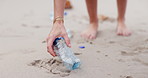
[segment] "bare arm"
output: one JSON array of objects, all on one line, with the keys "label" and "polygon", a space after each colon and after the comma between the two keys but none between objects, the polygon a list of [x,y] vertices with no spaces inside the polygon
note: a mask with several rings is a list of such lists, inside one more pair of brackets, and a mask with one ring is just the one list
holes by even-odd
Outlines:
[{"label": "bare arm", "polygon": [[66,1],[67,0],[54,0],[54,18],[56,18],[58,16],[63,17],[64,9]]},{"label": "bare arm", "polygon": [[[71,45],[70,46],[70,41],[67,35],[66,30],[64,26],[64,24],[63,20],[55,20],[55,22],[53,24],[52,31],[51,29],[50,33],[47,38],[47,49],[49,53],[53,56],[56,56],[55,51],[54,53],[53,49],[52,45],[53,47],[53,41],[58,37],[64,37],[65,40],[67,45],[70,47]],[[54,19],[58,18],[56,17],[64,18],[64,15],[63,17],[64,13],[64,9],[66,0],[54,0]]]}]

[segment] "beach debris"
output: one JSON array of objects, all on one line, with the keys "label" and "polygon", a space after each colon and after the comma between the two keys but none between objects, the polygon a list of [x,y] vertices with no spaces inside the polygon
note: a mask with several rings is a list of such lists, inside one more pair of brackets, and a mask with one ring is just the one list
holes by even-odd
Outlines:
[{"label": "beach debris", "polygon": [[108,21],[113,22],[115,21],[115,19],[104,15],[98,15],[98,18],[100,22]]},{"label": "beach debris", "polygon": [[79,48],[84,49],[86,47],[84,46],[79,46]]},{"label": "beach debris", "polygon": [[93,42],[90,42],[90,44],[93,44]]},{"label": "beach debris", "polygon": [[90,44],[94,44],[95,43],[91,40],[86,40],[86,42]]},{"label": "beach debris", "polygon": [[72,50],[69,50],[71,49],[67,47],[69,46],[67,46],[63,37],[59,37],[55,39],[53,43],[53,45],[54,51],[59,58],[63,61],[65,67],[70,70],[74,70],[80,68],[80,63],[81,65],[80,59],[75,56]]},{"label": "beach debris", "polygon": [[73,36],[73,32],[69,29],[66,30],[66,31],[68,35],[69,38],[72,38]]},{"label": "beach debris", "polygon": [[72,6],[70,1],[68,0],[66,0],[65,9],[72,9]]},{"label": "beach debris", "polygon": [[50,20],[54,20],[54,12],[50,12],[49,16]]},{"label": "beach debris", "polygon": [[104,15],[99,15],[98,17],[100,21],[104,21],[108,19],[109,19],[109,17]]},{"label": "beach debris", "polygon": [[66,12],[64,12],[64,16],[67,16],[69,14]]},{"label": "beach debris", "polygon": [[67,16],[68,14],[68,12],[64,11],[64,16]]},{"label": "beach debris", "polygon": [[76,55],[81,55],[83,53],[73,53]]},{"label": "beach debris", "polygon": [[46,43],[45,39],[43,42],[42,40],[42,43]]}]

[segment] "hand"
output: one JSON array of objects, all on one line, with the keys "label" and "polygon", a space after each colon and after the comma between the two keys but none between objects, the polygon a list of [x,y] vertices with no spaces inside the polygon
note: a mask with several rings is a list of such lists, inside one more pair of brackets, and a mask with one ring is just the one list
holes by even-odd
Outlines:
[{"label": "hand", "polygon": [[63,37],[64,38],[66,43],[68,47],[71,47],[70,43],[70,39],[69,39],[64,26],[63,23],[62,23],[59,21],[58,21],[54,23],[53,26],[53,27],[50,33],[47,38],[47,50],[52,56],[56,56],[56,55],[53,49],[53,43],[55,39],[59,37]]}]

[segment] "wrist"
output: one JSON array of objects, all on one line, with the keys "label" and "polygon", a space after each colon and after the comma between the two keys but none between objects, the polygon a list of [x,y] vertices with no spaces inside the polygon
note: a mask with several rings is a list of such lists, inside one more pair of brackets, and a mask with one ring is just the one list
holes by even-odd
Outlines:
[{"label": "wrist", "polygon": [[55,18],[54,19],[53,24],[56,23],[63,24],[64,22],[64,21],[63,17],[59,17],[59,16]]},{"label": "wrist", "polygon": [[56,21],[52,24],[58,24],[63,25],[64,23],[64,22],[59,20],[57,21]]},{"label": "wrist", "polygon": [[64,27],[64,22],[60,21],[55,21],[55,23],[53,23],[53,26],[60,27]]}]

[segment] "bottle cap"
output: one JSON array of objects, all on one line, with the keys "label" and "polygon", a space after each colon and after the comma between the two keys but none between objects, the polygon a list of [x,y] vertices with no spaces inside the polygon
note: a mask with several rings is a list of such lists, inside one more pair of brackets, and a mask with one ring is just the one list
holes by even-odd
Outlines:
[{"label": "bottle cap", "polygon": [[55,39],[53,43],[53,45],[56,45],[59,40],[63,39],[64,41],[64,38],[63,37],[59,37]]}]

